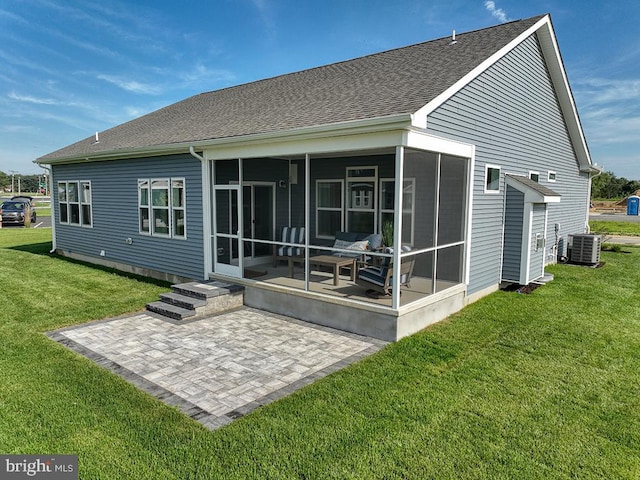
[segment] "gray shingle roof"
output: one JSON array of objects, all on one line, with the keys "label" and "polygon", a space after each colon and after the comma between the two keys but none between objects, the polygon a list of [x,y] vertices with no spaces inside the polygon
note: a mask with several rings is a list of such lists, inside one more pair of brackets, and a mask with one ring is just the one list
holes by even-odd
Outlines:
[{"label": "gray shingle roof", "polygon": [[91,137],[41,157],[36,161],[43,162],[78,158],[111,152],[121,152],[124,158],[128,151],[143,148],[283,131],[300,128],[407,113],[414,113],[543,17],[539,16],[458,35],[454,46],[448,37],[350,60],[215,91],[199,94],[102,132],[98,143]]},{"label": "gray shingle roof", "polygon": [[544,186],[537,182],[527,177],[518,175],[508,174],[506,176],[515,180],[526,187],[540,194],[545,197],[560,197],[561,195],[553,190]]}]

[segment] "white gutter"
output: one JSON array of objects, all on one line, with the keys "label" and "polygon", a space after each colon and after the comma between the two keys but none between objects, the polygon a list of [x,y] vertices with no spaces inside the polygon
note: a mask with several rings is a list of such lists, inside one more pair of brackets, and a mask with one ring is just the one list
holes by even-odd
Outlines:
[{"label": "white gutter", "polygon": [[[94,154],[87,153],[66,157],[48,159],[38,159],[33,163],[50,165],[55,164],[77,163],[149,156],[155,156],[190,152],[190,148],[209,148],[236,144],[259,143],[277,140],[282,141],[304,138],[326,137],[329,132],[334,136],[340,136],[385,131],[395,128],[406,128],[412,125],[412,115],[407,113],[393,115],[326,124],[281,131],[246,135],[160,145],[139,147],[127,149],[98,152]],[[103,143],[108,142],[104,138]]]}]

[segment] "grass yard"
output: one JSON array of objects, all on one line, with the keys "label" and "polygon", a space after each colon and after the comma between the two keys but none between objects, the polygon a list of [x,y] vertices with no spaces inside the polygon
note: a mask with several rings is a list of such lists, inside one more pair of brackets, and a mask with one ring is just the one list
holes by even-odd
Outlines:
[{"label": "grass yard", "polygon": [[592,232],[600,234],[621,235],[636,236],[640,236],[640,223],[620,221],[590,221],[589,224]]},{"label": "grass yard", "polygon": [[218,431],[209,432],[195,422],[42,335],[48,330],[141,309],[165,287],[48,255],[50,230],[0,230],[0,281],[4,291],[0,321],[0,453],[78,453],[81,479],[245,479],[249,478],[352,479],[640,479],[640,249],[629,248],[630,254],[603,252],[604,268],[595,269],[571,266],[553,266],[554,281],[528,295],[500,291],[477,302],[446,321],[385,348],[381,352],[255,412]]}]

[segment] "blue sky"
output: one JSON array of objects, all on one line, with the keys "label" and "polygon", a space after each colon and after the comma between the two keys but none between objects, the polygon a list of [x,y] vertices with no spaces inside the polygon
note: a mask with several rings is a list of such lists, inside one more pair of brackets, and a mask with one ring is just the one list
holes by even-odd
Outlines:
[{"label": "blue sky", "polygon": [[0,170],[5,172],[40,173],[32,162],[35,158],[106,129],[192,95],[450,35],[452,30],[462,32],[550,12],[593,161],[621,177],[640,180],[640,2],[587,0],[422,0],[331,0],[311,2],[296,0],[123,1],[115,0],[0,0]]}]

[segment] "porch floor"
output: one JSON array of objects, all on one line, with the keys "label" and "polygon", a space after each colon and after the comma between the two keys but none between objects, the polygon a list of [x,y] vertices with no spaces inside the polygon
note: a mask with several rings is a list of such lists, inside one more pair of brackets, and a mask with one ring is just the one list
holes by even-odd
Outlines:
[{"label": "porch floor", "polygon": [[[377,298],[373,298],[366,295],[366,288],[357,284],[349,279],[349,269],[342,269],[338,286],[333,284],[333,273],[329,271],[319,271],[314,269],[310,272],[309,281],[309,288],[311,292],[324,294],[344,299],[353,300],[375,305],[392,307],[392,297],[382,295]],[[304,269],[297,265],[294,269],[294,278],[289,277],[288,267],[284,262],[275,267],[270,263],[245,267],[245,277],[260,282],[301,290],[305,289],[305,280]],[[400,304],[403,306],[425,297],[431,295],[433,283],[432,279],[414,275],[411,279],[410,286],[402,286]],[[436,291],[438,292],[457,285],[457,283],[443,280],[437,280]]]}]

